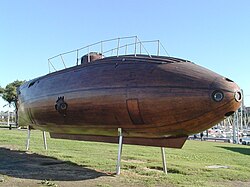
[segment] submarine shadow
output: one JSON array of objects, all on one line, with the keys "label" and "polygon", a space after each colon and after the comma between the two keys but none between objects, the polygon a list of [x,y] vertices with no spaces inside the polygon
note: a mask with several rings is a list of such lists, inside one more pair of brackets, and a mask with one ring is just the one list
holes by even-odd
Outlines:
[{"label": "submarine shadow", "polygon": [[107,174],[86,168],[86,166],[80,166],[72,162],[68,161],[62,161],[55,158],[41,155],[37,154],[28,154],[23,151],[13,150],[1,147],[0,148],[0,174],[9,176],[17,178],[30,179],[44,180],[45,179],[57,181],[75,181],[93,179],[103,176],[108,176]]},{"label": "submarine shadow", "polygon": [[235,152],[247,155],[250,155],[250,151],[248,147],[246,145],[246,148],[238,147],[230,147],[220,146],[216,146],[220,148],[221,148]]}]

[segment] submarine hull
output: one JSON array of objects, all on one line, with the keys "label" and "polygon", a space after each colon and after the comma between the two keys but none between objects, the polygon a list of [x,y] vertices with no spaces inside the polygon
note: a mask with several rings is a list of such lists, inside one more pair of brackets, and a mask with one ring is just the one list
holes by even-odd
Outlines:
[{"label": "submarine hull", "polygon": [[240,107],[241,96],[240,89],[234,82],[209,70],[187,61],[170,57],[147,57],[142,56],[132,56],[110,57],[59,71],[44,76],[30,81],[21,86],[19,90],[19,126],[26,126],[50,132],[52,137],[95,141],[116,142],[118,128],[122,129],[123,135],[129,144],[134,144],[173,147],[181,147],[188,135],[200,132],[211,127],[231,114]]}]

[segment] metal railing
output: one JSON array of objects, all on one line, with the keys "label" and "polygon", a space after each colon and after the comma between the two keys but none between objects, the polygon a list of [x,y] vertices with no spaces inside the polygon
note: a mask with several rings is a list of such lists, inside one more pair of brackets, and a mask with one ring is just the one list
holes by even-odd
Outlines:
[{"label": "metal railing", "polygon": [[[59,61],[59,63],[63,65],[63,68],[67,68],[66,63],[66,57],[69,61],[73,62],[75,58],[76,60],[76,65],[79,65],[79,61],[81,60],[82,56],[87,54],[89,60],[90,56],[89,56],[91,52],[96,52],[101,53],[104,57],[117,56],[117,57],[125,55],[148,55],[151,59],[153,55],[160,56],[162,50],[168,57],[169,55],[167,51],[159,40],[142,41],[136,36],[131,36],[129,37],[124,37],[106,40],[105,40],[98,42],[73,50],[59,54],[48,59],[49,74],[50,73],[52,68],[55,72],[57,69],[54,64],[54,63]],[[108,50],[104,50],[105,46],[106,45],[107,45],[109,49]],[[151,45],[149,49],[145,47],[149,44]],[[152,45],[154,51],[152,54],[152,50]]]}]

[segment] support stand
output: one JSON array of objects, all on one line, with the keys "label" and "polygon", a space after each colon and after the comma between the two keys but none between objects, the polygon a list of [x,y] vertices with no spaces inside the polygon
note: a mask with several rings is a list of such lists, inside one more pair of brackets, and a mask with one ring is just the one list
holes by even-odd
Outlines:
[{"label": "support stand", "polygon": [[[28,151],[30,146],[30,140],[31,128],[32,127],[28,126],[27,131],[28,135],[27,133],[26,147],[27,152]],[[43,137],[44,149],[47,150],[48,148],[47,147],[46,132],[45,131],[41,131],[43,132]]]},{"label": "support stand", "polygon": [[26,150],[28,151],[29,150],[30,142],[30,130],[31,132],[30,126],[28,126],[27,131],[28,133],[26,143]]},{"label": "support stand", "polygon": [[122,133],[122,129],[120,128],[118,128],[119,143],[118,152],[117,164],[116,171],[116,175],[119,175],[120,173],[120,167],[121,159],[122,149],[123,141],[122,143],[123,138]]},{"label": "support stand", "polygon": [[163,147],[161,147],[162,159],[163,167],[163,171],[166,175],[167,174],[167,170],[166,161],[165,152],[165,148]]},{"label": "support stand", "polygon": [[48,150],[47,145],[46,132],[44,130],[43,132],[43,137],[44,149],[47,150],[47,148]]},{"label": "support stand", "polygon": [[[117,162],[116,171],[116,175],[120,175],[121,160],[122,148],[123,144],[123,140],[122,129],[120,128],[118,128],[118,134],[119,138],[118,141],[119,139],[118,154]],[[162,161],[163,167],[163,171],[166,175],[167,173],[167,167],[166,163],[165,148],[163,147],[161,147]]]}]

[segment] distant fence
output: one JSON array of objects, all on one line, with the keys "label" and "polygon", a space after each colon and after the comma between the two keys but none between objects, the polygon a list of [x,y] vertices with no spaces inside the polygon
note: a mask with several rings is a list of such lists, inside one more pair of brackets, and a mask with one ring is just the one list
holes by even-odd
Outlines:
[{"label": "distant fence", "polygon": [[[231,141],[231,139],[229,138],[215,138],[207,137],[203,137],[202,140],[207,141],[223,142],[225,142],[230,143]],[[187,139],[192,140],[201,140],[201,138],[199,137],[193,138],[195,137],[190,137]]]},{"label": "distant fence", "polygon": [[7,122],[0,122],[0,126],[3,127],[9,128],[10,129],[14,127],[15,129],[17,127],[16,123],[12,122],[9,123],[9,127]]}]

